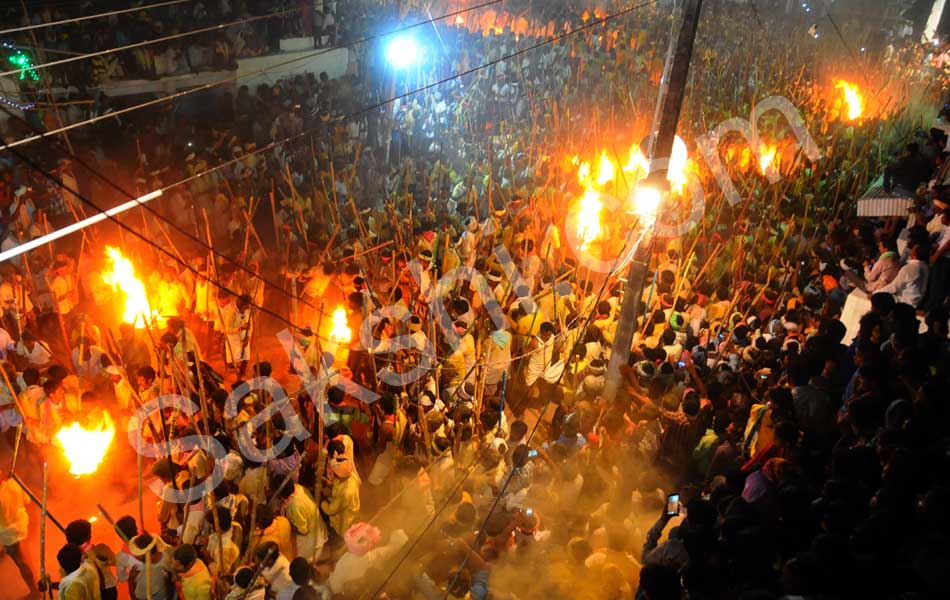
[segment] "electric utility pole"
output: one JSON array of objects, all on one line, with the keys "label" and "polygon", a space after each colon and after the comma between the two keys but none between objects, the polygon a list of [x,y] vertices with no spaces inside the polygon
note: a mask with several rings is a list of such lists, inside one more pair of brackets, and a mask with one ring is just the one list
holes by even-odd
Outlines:
[{"label": "electric utility pole", "polygon": [[[671,155],[686,88],[694,44],[702,6],[702,0],[685,0],[666,92],[659,100],[662,106],[652,158],[656,157],[668,159]],[[603,397],[609,401],[615,400],[621,383],[620,370],[629,360],[631,346],[637,326],[637,315],[641,309],[641,299],[653,244],[651,240],[643,250],[639,249],[631,262],[625,285],[624,295],[607,372]],[[649,176],[648,180],[654,184],[666,186],[666,168],[657,167]]]}]

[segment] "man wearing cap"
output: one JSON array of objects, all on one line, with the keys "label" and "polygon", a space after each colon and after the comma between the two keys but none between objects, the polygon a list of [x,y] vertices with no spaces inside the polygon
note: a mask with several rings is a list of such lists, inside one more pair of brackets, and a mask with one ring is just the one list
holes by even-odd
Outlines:
[{"label": "man wearing cap", "polygon": [[493,397],[500,392],[499,386],[504,375],[508,370],[512,361],[512,334],[503,328],[490,333],[488,344],[485,369],[485,389],[484,394],[488,397]]},{"label": "man wearing cap", "polygon": [[341,539],[355,521],[360,508],[360,498],[359,494],[360,480],[355,472],[352,459],[346,455],[344,443],[338,440],[332,440],[327,447],[329,468],[332,474],[332,485],[327,499],[321,502],[320,507],[323,513],[328,516],[330,525]]},{"label": "man wearing cap", "polygon": [[129,550],[131,555],[139,559],[144,565],[143,570],[135,573],[135,589],[134,600],[171,600],[173,594],[169,579],[169,568],[171,564],[171,557],[165,555],[166,544],[159,537],[144,533],[133,538],[129,544]]}]

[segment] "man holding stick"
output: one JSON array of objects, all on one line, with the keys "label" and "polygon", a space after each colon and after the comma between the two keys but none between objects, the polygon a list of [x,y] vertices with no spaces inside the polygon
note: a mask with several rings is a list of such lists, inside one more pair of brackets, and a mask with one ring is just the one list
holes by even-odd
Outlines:
[{"label": "man holding stick", "polygon": [[29,519],[26,507],[28,499],[18,484],[9,477],[5,470],[0,475],[0,546],[2,546],[2,555],[8,556],[14,563],[32,595],[38,593],[35,577],[23,554],[20,543],[27,538],[29,526]]}]

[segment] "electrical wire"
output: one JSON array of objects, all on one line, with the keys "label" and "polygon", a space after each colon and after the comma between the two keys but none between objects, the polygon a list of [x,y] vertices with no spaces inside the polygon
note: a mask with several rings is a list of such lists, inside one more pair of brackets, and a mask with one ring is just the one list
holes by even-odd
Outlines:
[{"label": "electrical wire", "polygon": [[192,0],[172,0],[164,2],[142,6],[100,13],[45,23],[34,24],[32,25],[0,30],[0,35],[5,35],[25,31],[40,29],[89,20],[103,18],[111,16],[147,10],[194,1]]},{"label": "electrical wire", "polygon": [[341,46],[323,49],[252,71],[227,77],[222,79],[128,107],[115,110],[107,114],[101,115],[39,134],[20,139],[3,145],[0,149],[28,144],[44,138],[62,133],[138,110],[172,101],[188,95],[260,75],[297,62],[309,60],[341,48],[350,48],[393,35],[435,22],[500,3],[506,0],[489,0],[489,1],[437,17],[422,21],[380,34],[365,37]]},{"label": "electrical wire", "polygon": [[191,36],[214,31],[219,31],[225,28],[277,17],[304,10],[306,6],[299,7],[268,14],[248,17],[243,19],[226,23],[221,23],[211,26],[181,33],[174,34],[110,49],[88,53],[59,60],[2,72],[0,72],[0,77],[5,77],[13,75],[19,75],[25,72],[33,72],[52,67],[106,55]]},{"label": "electrical wire", "polygon": [[[835,31],[838,38],[850,56],[853,62],[860,67],[860,61],[853,48],[845,39],[841,30],[831,14],[831,7],[826,4],[826,9],[825,16]],[[870,78],[867,71],[867,65],[862,70],[862,76],[868,86],[872,85]]]}]

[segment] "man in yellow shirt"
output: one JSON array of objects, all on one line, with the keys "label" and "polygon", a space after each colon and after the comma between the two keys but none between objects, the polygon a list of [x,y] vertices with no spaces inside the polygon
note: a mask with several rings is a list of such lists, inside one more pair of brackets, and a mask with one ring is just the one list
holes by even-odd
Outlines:
[{"label": "man in yellow shirt", "polygon": [[301,556],[310,561],[314,560],[328,539],[326,527],[319,513],[317,504],[305,488],[297,483],[284,490],[290,492],[284,512],[296,535],[296,556]]},{"label": "man in yellow shirt", "polygon": [[74,544],[65,544],[57,554],[57,560],[61,569],[62,577],[58,587],[58,600],[100,600],[98,585],[92,586],[97,581],[91,581],[85,575],[89,572],[83,567],[84,555],[82,549]]},{"label": "man in yellow shirt", "polygon": [[281,515],[275,515],[272,509],[266,505],[257,505],[257,522],[258,529],[248,546],[254,548],[267,542],[272,541],[278,545],[279,552],[285,556],[293,556],[292,528],[288,519]]},{"label": "man in yellow shirt", "polygon": [[0,545],[5,553],[16,565],[21,577],[27,585],[31,592],[37,592],[36,580],[30,567],[27,563],[20,547],[20,542],[27,537],[29,525],[29,519],[25,508],[27,500],[24,493],[17,483],[8,477],[6,470],[0,470]]},{"label": "man in yellow shirt", "polygon": [[184,600],[213,600],[213,581],[210,573],[203,561],[198,558],[195,548],[190,544],[183,544],[174,550],[174,567],[179,579],[179,599]]},{"label": "man in yellow shirt", "polygon": [[360,499],[359,495],[360,479],[353,473],[354,467],[352,460],[346,456],[344,444],[338,440],[333,440],[328,444],[329,466],[333,474],[333,482],[328,499],[323,501],[320,506],[323,512],[328,515],[330,524],[334,531],[342,538],[351,525],[356,521],[357,514],[360,508]]}]

